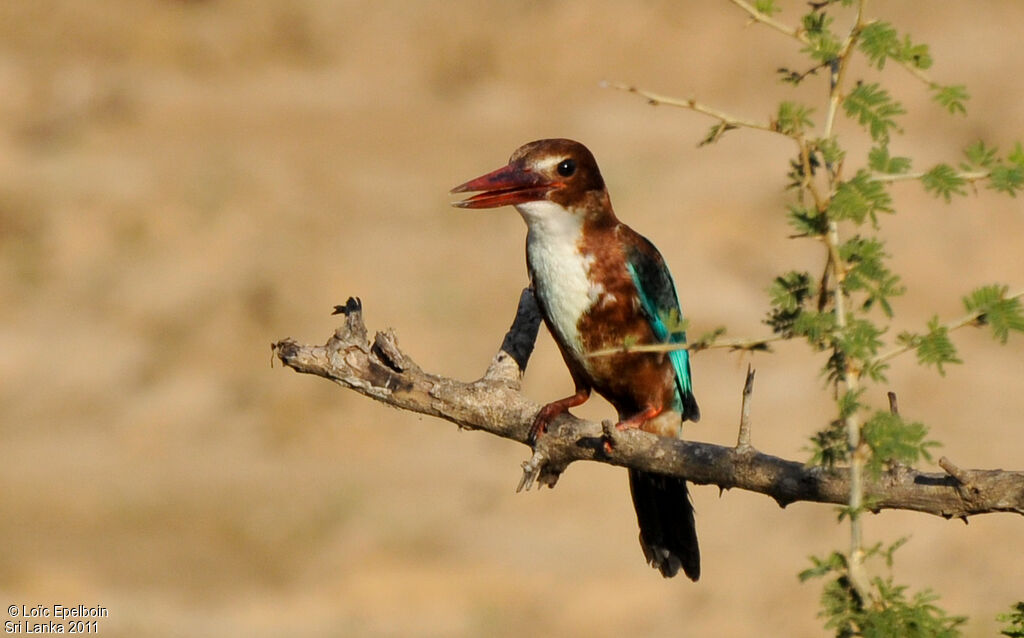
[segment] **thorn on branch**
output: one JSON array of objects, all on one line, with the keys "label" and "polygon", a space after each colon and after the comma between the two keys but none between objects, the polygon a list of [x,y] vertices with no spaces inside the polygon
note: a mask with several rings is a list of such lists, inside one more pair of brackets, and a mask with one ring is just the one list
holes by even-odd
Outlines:
[{"label": "thorn on branch", "polygon": [[887,394],[890,410],[891,414],[895,416],[899,416],[899,412],[897,396],[895,392],[889,391]]},{"label": "thorn on branch", "polygon": [[750,431],[750,423],[751,401],[754,379],[756,371],[748,364],[747,372],[744,387],[742,394],[741,414],[738,438],[736,447],[737,451],[745,453],[754,451],[750,441],[751,436]]}]

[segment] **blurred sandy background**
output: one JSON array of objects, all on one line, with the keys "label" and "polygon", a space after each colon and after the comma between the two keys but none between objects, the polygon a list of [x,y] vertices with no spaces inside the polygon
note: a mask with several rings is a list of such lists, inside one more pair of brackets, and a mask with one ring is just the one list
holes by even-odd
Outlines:
[{"label": "blurred sandy background", "polygon": [[[819,583],[797,583],[807,558],[847,544],[832,507],[799,503],[783,511],[765,496],[694,489],[704,558],[702,582],[664,581],[642,561],[624,471],[604,466],[574,465],[554,490],[514,495],[525,447],[383,407],[317,379],[270,367],[269,342],[287,336],[321,344],[337,324],[329,309],[350,295],[362,296],[370,330],[393,326],[406,350],[428,370],[469,380],[483,372],[512,317],[525,277],[522,222],[513,211],[451,210],[448,188],[503,164],[519,143],[551,135],[578,138],[596,152],[620,216],[656,242],[668,258],[696,332],[727,324],[734,335],[760,335],[770,277],[790,267],[819,267],[820,246],[785,239],[783,173],[791,145],[768,134],[738,131],[709,148],[694,148],[711,121],[598,87],[602,79],[625,81],[680,97],[693,95],[734,114],[765,119],[791,90],[773,80],[776,66],[802,64],[793,42],[753,26],[728,2],[419,2],[74,0],[6,0],[0,11],[0,603],[105,605],[102,636],[472,636],[567,635],[820,636]],[[1021,3],[870,3],[934,50],[936,80],[969,84],[969,117],[947,118],[902,68],[887,69],[890,84],[914,116],[892,149],[928,164],[954,160],[971,140],[1023,137]],[[893,190],[901,214],[882,223],[910,292],[896,304],[903,329],[962,313],[959,296],[980,282],[1024,283],[1022,203],[987,191],[947,206],[904,183]],[[946,454],[963,467],[1022,468],[1024,339],[1000,348],[981,332],[957,334],[964,364],[942,377],[900,359],[890,375],[905,415],[928,423]],[[1024,596],[1024,521],[1006,514],[977,517],[968,526],[923,515],[887,512],[866,521],[869,542],[913,538],[897,558],[896,579],[914,589],[933,586],[948,610],[971,615],[970,637],[995,634],[994,615]],[[773,356],[757,356],[754,444],[767,452],[804,460],[806,437],[832,415],[815,359],[802,344],[786,344]],[[696,358],[696,387],[705,417],[692,438],[732,443],[745,358],[717,351]],[[544,331],[524,388],[538,402],[565,395],[570,378]],[[580,413],[602,419],[611,409],[595,398]],[[858,131],[844,119],[839,132],[848,140]],[[811,87],[796,95],[822,104]]]}]

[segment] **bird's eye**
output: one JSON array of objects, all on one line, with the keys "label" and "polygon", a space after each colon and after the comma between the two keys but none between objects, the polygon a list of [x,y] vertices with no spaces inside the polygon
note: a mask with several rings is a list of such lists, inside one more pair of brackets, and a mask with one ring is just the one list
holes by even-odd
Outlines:
[{"label": "bird's eye", "polygon": [[576,170],[576,162],[572,159],[565,159],[558,164],[557,169],[558,174],[564,177],[572,176]]}]

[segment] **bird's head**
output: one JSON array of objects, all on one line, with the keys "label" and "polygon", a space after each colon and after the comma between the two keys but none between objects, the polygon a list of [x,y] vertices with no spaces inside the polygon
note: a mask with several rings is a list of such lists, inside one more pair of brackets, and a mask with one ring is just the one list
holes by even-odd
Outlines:
[{"label": "bird's head", "polygon": [[545,206],[530,206],[537,202],[552,202],[567,211],[610,210],[603,180],[594,157],[588,149],[580,143],[566,139],[546,139],[528,143],[514,152],[507,165],[463,184],[452,189],[451,193],[479,192],[464,200],[452,204],[457,207],[480,209],[514,205],[527,219],[538,211],[552,208]]}]

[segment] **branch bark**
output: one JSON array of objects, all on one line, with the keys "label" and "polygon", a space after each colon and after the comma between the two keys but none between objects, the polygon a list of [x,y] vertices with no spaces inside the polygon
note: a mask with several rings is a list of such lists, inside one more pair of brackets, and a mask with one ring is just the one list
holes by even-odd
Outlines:
[{"label": "branch bark", "polygon": [[[272,344],[273,354],[296,372],[319,376],[393,407],[438,417],[464,428],[480,430],[525,444],[532,421],[540,406],[520,393],[520,382],[536,338],[540,317],[531,289],[525,289],[521,297],[515,321],[483,377],[467,383],[426,372],[401,350],[393,330],[378,332],[370,341],[363,321],[361,304],[357,298],[336,309],[346,321],[323,346],[303,345],[290,338]],[[850,489],[848,469],[813,467],[760,452],[749,446],[731,447],[659,437],[635,430],[620,432],[612,427],[566,415],[555,420],[525,463],[520,488],[530,486],[534,481],[551,486],[571,462],[588,460],[680,477],[697,484],[713,484],[723,489],[738,488],[771,496],[781,507],[800,500],[847,505]],[[876,479],[865,477],[864,496],[869,510],[900,509],[960,518],[991,512],[1024,513],[1024,471],[964,470],[945,460],[946,473],[929,473],[903,466],[892,467]]]}]

